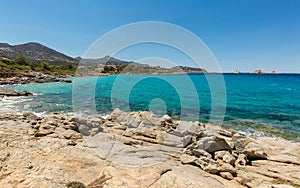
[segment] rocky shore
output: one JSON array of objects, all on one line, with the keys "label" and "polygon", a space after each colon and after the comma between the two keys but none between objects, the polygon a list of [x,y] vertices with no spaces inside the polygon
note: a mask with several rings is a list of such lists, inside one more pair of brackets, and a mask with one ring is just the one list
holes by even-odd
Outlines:
[{"label": "rocky shore", "polygon": [[0,78],[0,85],[5,85],[20,84],[37,83],[56,82],[64,82],[71,83],[71,80],[63,79],[61,79],[67,77],[64,75],[56,75],[46,74],[38,72],[29,72],[27,73],[20,73],[8,74],[6,73],[2,75],[1,73]]},{"label": "rocky shore", "polygon": [[149,112],[124,112],[116,108],[106,119],[97,115],[92,117],[77,117],[59,114],[49,114],[41,117],[28,113],[22,115],[8,114],[0,114],[0,187],[123,187],[234,187],[268,187],[272,188],[293,187],[300,187],[300,143],[294,143],[281,138],[259,137],[249,137],[231,130],[225,130],[218,126],[196,122],[174,121],[168,116],[158,117]]}]

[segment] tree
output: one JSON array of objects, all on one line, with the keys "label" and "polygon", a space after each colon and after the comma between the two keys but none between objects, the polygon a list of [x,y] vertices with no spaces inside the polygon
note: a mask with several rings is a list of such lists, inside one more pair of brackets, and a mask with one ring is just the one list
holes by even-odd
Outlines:
[{"label": "tree", "polygon": [[116,69],[114,67],[110,66],[104,66],[102,73],[107,73],[112,72]]}]

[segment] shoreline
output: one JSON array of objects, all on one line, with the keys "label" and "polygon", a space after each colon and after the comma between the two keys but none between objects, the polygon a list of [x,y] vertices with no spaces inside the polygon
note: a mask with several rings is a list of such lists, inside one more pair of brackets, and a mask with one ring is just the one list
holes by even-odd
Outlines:
[{"label": "shoreline", "polygon": [[[292,142],[300,142],[299,137],[300,135],[296,133],[291,133],[278,129],[273,129],[272,126],[277,126],[275,125],[257,121],[256,123],[261,124],[261,128],[259,124],[257,128],[249,128],[249,129],[237,126],[236,123],[231,123],[232,120],[229,121],[224,121],[222,124],[222,128],[227,129],[231,129],[249,136],[277,138],[282,138]],[[0,110],[1,112],[5,112],[14,113],[21,115],[25,113],[44,114],[50,114],[54,112],[43,111],[37,112],[31,111],[27,111],[23,109],[23,111],[16,110],[16,108],[10,105],[23,102],[22,98],[25,99],[24,102],[31,97],[37,95],[34,93],[32,93],[25,90],[20,91],[16,91],[0,87],[0,100],[3,104],[6,110]],[[72,111],[58,111],[53,113],[58,113],[64,115],[79,115]],[[97,113],[96,115],[108,116],[112,111],[108,111],[104,113]],[[89,111],[82,111],[80,116],[88,116],[90,115]],[[238,119],[238,121],[246,121],[244,122],[252,121],[256,121],[249,119]],[[201,123],[206,123],[208,122],[197,120]],[[270,125],[269,129],[264,125]],[[9,103],[5,103],[4,99]],[[174,118],[178,121],[180,119]],[[151,111],[147,111],[151,113]],[[6,111],[9,110],[11,111]]]},{"label": "shoreline", "polygon": [[[137,187],[161,187],[165,185],[184,187],[191,185],[215,187],[254,187],[263,186],[267,187],[288,186],[300,186],[300,179],[294,174],[300,174],[300,143],[294,143],[282,138],[260,137],[249,137],[231,130],[226,130],[215,125],[196,122],[174,121],[169,116],[157,117],[149,112],[124,112],[116,108],[110,115],[105,118],[98,116],[91,118],[79,117],[56,113],[38,116],[28,112],[22,115],[8,114],[0,114],[1,153],[0,185],[6,186],[39,187],[40,185],[62,187],[76,182],[91,186],[98,183],[110,187],[117,187],[120,183],[127,186],[131,185]],[[189,181],[193,184],[184,184]]]},{"label": "shoreline", "polygon": [[[98,115],[91,117],[83,117],[62,113],[50,113],[39,115],[32,113],[0,113],[0,186],[41,187],[66,187],[79,184],[85,187],[101,186],[116,187],[123,185],[137,187],[202,187],[206,186],[211,187],[300,187],[300,142],[288,140],[280,137],[248,136],[233,130],[207,123],[187,121],[176,121],[167,115],[158,117],[147,111],[125,112],[115,108],[114,111],[105,117]],[[14,92],[11,96],[16,96],[22,92]]]},{"label": "shoreline", "polygon": [[0,80],[0,85],[11,85],[20,84],[39,83],[57,82],[61,82],[70,83],[73,81],[66,79],[67,78],[71,76],[69,75],[59,75],[47,74],[39,72],[31,72],[29,73],[16,73],[15,75],[8,77],[1,77]]},{"label": "shoreline", "polygon": [[[47,80],[43,79],[45,78],[44,74],[35,72],[29,75],[28,76],[28,77],[32,77],[34,81],[29,83],[34,83],[38,84],[40,83],[61,82],[70,83],[72,82],[72,78],[76,78],[77,76],[70,77],[60,75],[60,77],[56,77],[52,75],[48,75],[51,79]],[[31,96],[35,94],[30,92],[29,92],[25,90],[23,91],[16,91],[8,89],[6,89],[7,86],[20,85],[25,84],[29,84],[27,83],[19,83],[20,79],[22,79],[23,78],[18,78],[16,83],[12,82],[11,84],[1,85],[1,80],[0,83],[0,100],[1,98],[2,100],[5,95],[9,97],[22,96]],[[255,135],[255,131],[263,136],[267,136],[263,134],[267,134],[270,137],[282,137],[286,139],[296,141],[300,141],[298,135],[298,139],[296,133],[288,133],[289,135],[284,136],[284,133],[279,130],[272,130],[270,126],[270,129],[265,130],[267,131],[262,131],[258,129],[254,129],[254,133]],[[191,73],[194,74],[224,74],[222,73]],[[171,75],[173,74],[155,74],[155,76],[160,76]],[[290,74],[286,74],[277,73],[273,75],[290,75]],[[145,75],[143,74],[129,74],[132,76]],[[268,124],[268,122],[256,122],[259,124]],[[257,74],[251,73],[247,73],[245,74],[254,75],[259,75]],[[110,74],[112,75],[107,75],[110,76],[116,76],[119,74]],[[97,76],[82,76],[85,77],[99,77]],[[130,76],[126,74],[121,74],[119,75],[126,76]],[[10,78],[2,78],[3,80],[8,79],[12,79]],[[226,125],[230,127],[230,123]],[[40,77],[36,75],[40,75],[42,77]],[[235,130],[234,126],[229,128],[234,128]],[[253,135],[253,132],[249,134]],[[19,113],[24,113],[20,111]],[[232,74],[230,73],[225,73],[228,74]],[[245,73],[241,73],[242,75]],[[264,75],[266,74],[262,74],[260,75]],[[77,78],[81,78],[83,77],[79,77]],[[52,80],[53,77],[54,81]],[[242,130],[237,129],[240,131]],[[244,119],[247,120],[249,119]]]}]

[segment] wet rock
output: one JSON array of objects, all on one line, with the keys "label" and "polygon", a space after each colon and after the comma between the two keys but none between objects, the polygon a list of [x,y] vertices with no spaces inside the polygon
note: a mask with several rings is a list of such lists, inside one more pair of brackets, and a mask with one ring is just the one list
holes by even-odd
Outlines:
[{"label": "wet rock", "polygon": [[21,92],[10,90],[2,88],[0,88],[0,96],[32,96],[33,94],[29,92],[25,91],[21,91]]}]

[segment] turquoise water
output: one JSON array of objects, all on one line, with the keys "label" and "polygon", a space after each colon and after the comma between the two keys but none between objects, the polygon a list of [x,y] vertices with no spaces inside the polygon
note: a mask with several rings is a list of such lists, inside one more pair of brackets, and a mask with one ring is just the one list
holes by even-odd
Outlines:
[{"label": "turquoise water", "polygon": [[[8,87],[15,90],[26,90],[38,94],[14,104],[20,111],[49,112],[70,112],[74,111],[87,112],[96,110],[101,114],[107,114],[117,107],[127,111],[150,110],[159,115],[167,113],[176,119],[191,120],[199,120],[205,122],[210,120],[212,106],[216,107],[219,119],[223,113],[221,109],[226,107],[223,126],[251,134],[266,135],[276,135],[295,140],[299,140],[300,134],[300,74],[294,74],[259,75],[255,74],[224,74],[225,87],[223,91],[222,84],[221,75],[215,74],[192,74],[188,75],[116,75],[105,77],[93,77],[73,78],[73,83],[55,83],[31,84],[12,86]],[[210,79],[210,84],[206,81]]]}]

